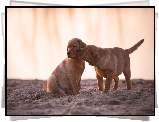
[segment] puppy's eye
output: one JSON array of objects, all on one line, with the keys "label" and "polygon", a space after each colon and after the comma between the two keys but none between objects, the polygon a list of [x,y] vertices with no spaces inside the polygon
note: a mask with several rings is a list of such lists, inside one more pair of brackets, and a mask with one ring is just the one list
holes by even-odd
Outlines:
[{"label": "puppy's eye", "polygon": [[93,55],[93,52],[91,52],[91,55]]},{"label": "puppy's eye", "polygon": [[76,47],[74,44],[72,47]]}]

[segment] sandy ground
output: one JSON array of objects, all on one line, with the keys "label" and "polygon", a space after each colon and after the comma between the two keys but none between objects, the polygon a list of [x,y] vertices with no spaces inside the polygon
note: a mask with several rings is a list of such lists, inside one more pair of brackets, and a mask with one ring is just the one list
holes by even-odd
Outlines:
[{"label": "sandy ground", "polygon": [[154,115],[154,109],[155,105],[154,100],[155,99],[154,94],[154,80],[132,79],[132,90],[126,90],[126,84],[125,80],[120,80],[118,90],[114,91],[112,90],[107,93],[102,93],[98,92],[96,80],[94,79],[82,80],[82,87],[80,91],[80,94],[76,95],[70,95],[60,98],[55,95],[46,92],[46,82],[42,80],[27,80],[11,79],[7,79],[7,115],[118,115],[145,115],[149,116]]}]

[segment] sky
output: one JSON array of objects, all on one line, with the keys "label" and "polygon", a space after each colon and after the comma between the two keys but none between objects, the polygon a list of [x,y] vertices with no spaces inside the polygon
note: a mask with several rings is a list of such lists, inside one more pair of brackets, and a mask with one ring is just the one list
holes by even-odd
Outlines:
[{"label": "sky", "polygon": [[[75,38],[79,38],[87,44],[95,45],[99,47],[106,48],[121,47],[119,48],[127,49],[131,47],[135,44],[142,39],[145,39],[144,43],[137,49],[134,53],[130,54],[131,72],[131,78],[154,79],[154,8],[103,8],[105,9],[97,8],[87,8],[83,9],[79,8],[49,8],[9,8],[7,11],[7,79],[41,79],[46,80],[52,72],[57,66],[61,62],[65,59],[67,51],[67,44],[70,39]],[[81,79],[95,79],[96,77],[95,71],[93,66],[90,66],[86,61],[86,66]],[[123,79],[124,75],[123,74],[118,77]],[[148,3],[144,3],[145,6]]]}]

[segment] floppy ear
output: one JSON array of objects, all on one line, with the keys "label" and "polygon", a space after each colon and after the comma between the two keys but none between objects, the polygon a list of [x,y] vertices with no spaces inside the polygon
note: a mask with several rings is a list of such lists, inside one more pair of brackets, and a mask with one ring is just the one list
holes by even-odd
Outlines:
[{"label": "floppy ear", "polygon": [[93,54],[93,58],[92,61],[93,59],[96,63],[97,57],[98,56],[96,51],[93,52],[92,50]]},{"label": "floppy ear", "polygon": [[93,52],[93,55],[96,56],[97,56],[99,48],[94,45],[91,45],[91,52]]},{"label": "floppy ear", "polygon": [[93,56],[94,54],[94,58],[97,58],[97,52],[94,52]]},{"label": "floppy ear", "polygon": [[86,45],[84,42],[83,43],[81,39],[78,39],[78,40],[80,47],[78,48],[84,48]]},{"label": "floppy ear", "polygon": [[80,48],[79,53],[79,54],[77,55],[82,56],[83,52],[84,54],[85,49],[84,48]]}]

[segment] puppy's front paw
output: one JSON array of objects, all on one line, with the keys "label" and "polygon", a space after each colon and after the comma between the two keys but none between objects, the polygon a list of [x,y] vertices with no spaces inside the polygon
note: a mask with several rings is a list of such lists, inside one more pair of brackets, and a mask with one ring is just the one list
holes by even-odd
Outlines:
[{"label": "puppy's front paw", "polygon": [[103,92],[104,93],[108,93],[109,90],[108,89],[104,89]]},{"label": "puppy's front paw", "polygon": [[73,92],[74,95],[76,95],[80,93],[77,89],[76,91]]},{"label": "puppy's front paw", "polygon": [[118,89],[116,88],[115,86],[113,89],[114,91]]}]

